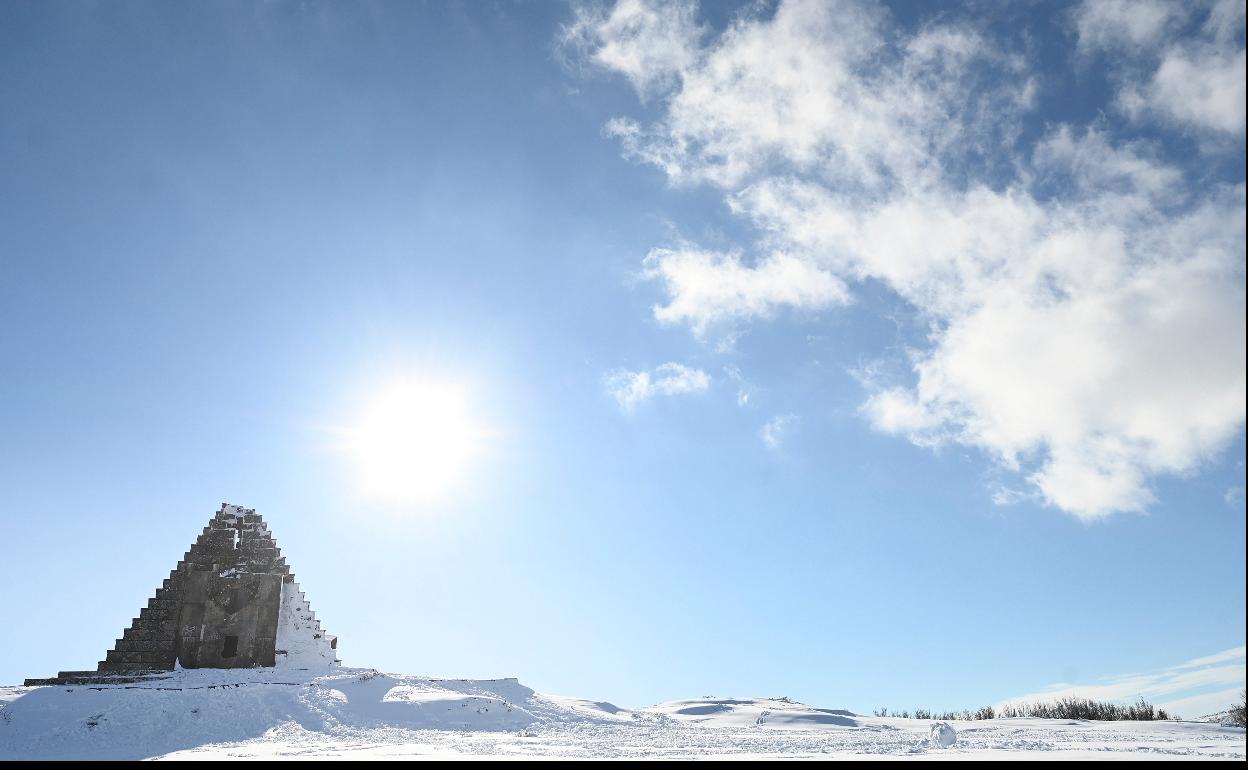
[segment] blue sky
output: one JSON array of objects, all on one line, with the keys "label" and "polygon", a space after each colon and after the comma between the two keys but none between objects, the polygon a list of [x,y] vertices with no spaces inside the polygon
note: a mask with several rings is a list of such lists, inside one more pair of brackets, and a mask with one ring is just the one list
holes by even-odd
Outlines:
[{"label": "blue sky", "polygon": [[[966,708],[1063,685],[1171,703],[1242,688],[1244,629],[1244,5],[1089,5],[650,5],[622,4],[7,3],[0,12],[0,456],[4,683],[95,664],[223,500],[263,513],[347,664],[454,677],[515,676],[538,689],[636,705],[705,694],[785,695],[827,707]],[[409,382],[450,384],[479,429],[456,480],[427,495],[370,495],[343,437],[386,389]],[[1178,665],[1226,651],[1203,680],[1162,686]]]}]

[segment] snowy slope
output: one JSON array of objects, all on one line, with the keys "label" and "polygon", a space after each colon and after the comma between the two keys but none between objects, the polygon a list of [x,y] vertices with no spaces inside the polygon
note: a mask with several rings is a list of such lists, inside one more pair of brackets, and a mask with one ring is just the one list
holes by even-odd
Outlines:
[{"label": "snowy slope", "polygon": [[639,709],[624,709],[609,703],[536,693],[516,680],[448,680],[384,674],[363,668],[276,669],[179,671],[170,677],[131,685],[0,688],[0,760],[30,758],[426,757],[510,756],[515,757],[648,758],[900,756],[939,758],[1127,757],[1132,756],[1245,759],[1245,731],[1204,723],[1093,723],[1022,719],[953,723],[959,737],[953,748],[935,748],[927,741],[930,724],[926,721],[858,716],[845,711],[817,709],[782,698],[705,698],[676,701]]}]

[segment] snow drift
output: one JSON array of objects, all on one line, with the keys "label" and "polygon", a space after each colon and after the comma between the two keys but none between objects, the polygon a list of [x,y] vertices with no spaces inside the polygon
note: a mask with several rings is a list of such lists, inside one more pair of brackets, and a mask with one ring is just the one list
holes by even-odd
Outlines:
[{"label": "snow drift", "polygon": [[1007,719],[955,723],[936,731],[928,721],[860,716],[844,710],[815,708],[786,698],[700,698],[674,701],[634,710],[604,702],[538,693],[514,679],[454,680],[387,674],[373,670],[321,665],[299,669],[292,662],[279,668],[185,670],[131,684],[0,688],[0,761],[12,759],[534,757],[602,758],[841,757],[876,755],[1023,758],[1157,755],[1245,759],[1244,730],[1205,723],[1131,722],[1099,723],[1033,719]]}]

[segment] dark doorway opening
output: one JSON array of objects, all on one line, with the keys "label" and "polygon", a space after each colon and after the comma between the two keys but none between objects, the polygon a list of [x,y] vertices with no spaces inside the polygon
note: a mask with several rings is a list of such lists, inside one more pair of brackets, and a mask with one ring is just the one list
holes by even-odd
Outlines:
[{"label": "dark doorway opening", "polygon": [[231,658],[236,656],[238,651],[238,636],[225,636],[222,651],[222,658]]}]

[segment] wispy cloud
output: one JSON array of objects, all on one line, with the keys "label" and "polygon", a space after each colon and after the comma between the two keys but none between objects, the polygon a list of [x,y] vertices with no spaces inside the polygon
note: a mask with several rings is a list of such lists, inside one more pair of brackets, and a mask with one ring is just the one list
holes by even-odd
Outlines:
[{"label": "wispy cloud", "polygon": [[1246,646],[1232,648],[1212,655],[1194,659],[1183,664],[1173,667],[1173,670],[1178,670],[1194,668],[1198,668],[1215,664],[1236,661],[1244,661],[1246,653]]},{"label": "wispy cloud", "polygon": [[606,375],[606,391],[625,409],[631,409],[638,404],[655,396],[668,396],[706,391],[709,386],[711,377],[704,371],[673,362],[668,362],[657,367],[652,371],[640,371],[618,370]]},{"label": "wispy cloud", "polygon": [[779,450],[786,435],[791,432],[798,422],[798,416],[793,414],[777,415],[766,422],[760,430],[760,437],[766,447],[772,450]]},{"label": "wispy cloud", "polygon": [[754,393],[754,388],[752,384],[747,381],[738,367],[734,366],[726,366],[724,370],[727,375],[732,382],[736,383],[737,387],[736,402],[738,406],[743,408],[749,405],[751,399]]},{"label": "wispy cloud", "polygon": [[1241,646],[1152,672],[1122,675],[1084,684],[1058,683],[1039,691],[1007,699],[1004,703],[1025,703],[1074,696],[1097,700],[1132,701],[1141,697],[1184,717],[1193,718],[1225,710],[1234,701],[1246,683],[1245,647]]}]

